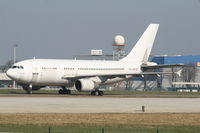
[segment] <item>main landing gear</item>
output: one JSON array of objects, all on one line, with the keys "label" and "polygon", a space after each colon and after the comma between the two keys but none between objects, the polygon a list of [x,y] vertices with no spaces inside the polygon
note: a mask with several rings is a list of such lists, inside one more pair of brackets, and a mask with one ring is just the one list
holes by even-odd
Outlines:
[{"label": "main landing gear", "polygon": [[67,88],[63,86],[62,89],[59,90],[59,94],[69,94],[70,95],[71,94],[71,90],[67,89],[65,89]]},{"label": "main landing gear", "polygon": [[95,90],[96,91],[92,91],[91,94],[93,96],[103,96],[103,91]]}]

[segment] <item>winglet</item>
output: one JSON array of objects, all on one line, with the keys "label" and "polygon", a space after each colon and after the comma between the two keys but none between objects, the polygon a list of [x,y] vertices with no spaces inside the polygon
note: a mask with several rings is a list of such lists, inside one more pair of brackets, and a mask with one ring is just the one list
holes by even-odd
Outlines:
[{"label": "winglet", "polygon": [[180,78],[182,71],[182,69],[181,69],[178,71],[174,73],[177,74]]}]

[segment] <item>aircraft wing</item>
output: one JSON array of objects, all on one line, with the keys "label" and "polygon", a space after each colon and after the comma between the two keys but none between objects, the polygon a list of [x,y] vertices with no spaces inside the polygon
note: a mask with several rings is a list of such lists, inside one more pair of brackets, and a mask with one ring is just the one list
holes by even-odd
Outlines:
[{"label": "aircraft wing", "polygon": [[177,67],[181,67],[185,65],[183,64],[161,64],[157,65],[143,65],[141,66],[142,70],[154,69],[167,68]]},{"label": "aircraft wing", "polygon": [[182,69],[176,72],[143,72],[139,75],[156,75],[169,74],[177,74],[179,77],[181,74]]},{"label": "aircraft wing", "polygon": [[65,79],[74,80],[83,78],[98,77],[114,78],[114,77],[129,78],[133,77],[134,76],[138,76],[151,75],[155,75],[170,74],[178,74],[176,75],[180,76],[182,70],[180,70],[176,72],[143,72],[139,73],[125,74],[118,74],[114,75],[116,74],[109,75],[111,74],[105,75],[107,74],[103,74],[87,75],[65,75],[61,78]]}]

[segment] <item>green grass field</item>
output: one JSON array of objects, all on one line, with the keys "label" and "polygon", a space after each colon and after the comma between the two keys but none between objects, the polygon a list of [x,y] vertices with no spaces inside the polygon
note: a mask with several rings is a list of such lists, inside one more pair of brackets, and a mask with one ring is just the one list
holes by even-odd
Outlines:
[{"label": "green grass field", "polygon": [[133,127],[127,126],[104,126],[84,125],[61,125],[57,126],[53,125],[17,125],[7,124],[5,125],[0,125],[0,132],[15,132],[34,133],[78,133],[103,133],[101,132],[108,133],[199,133],[200,129],[200,127],[179,126],[174,126],[168,127],[169,126],[150,127],[137,127],[131,126]]},{"label": "green grass field", "polygon": [[[169,92],[151,91],[141,91],[143,92],[137,91],[119,90],[113,90],[111,91],[105,91],[104,94],[105,98],[107,96],[111,97],[109,96],[116,97],[114,96],[121,97],[153,97],[174,98],[200,98],[200,92],[178,92],[172,91],[174,92]],[[66,96],[64,95],[59,95],[57,90],[43,90],[33,91],[33,94],[31,95],[27,95],[25,91],[21,89],[0,89],[0,96],[36,96]],[[90,94],[90,92],[79,92],[75,90],[72,90],[72,95],[70,96],[89,96]],[[1,95],[2,94],[4,95]]]}]

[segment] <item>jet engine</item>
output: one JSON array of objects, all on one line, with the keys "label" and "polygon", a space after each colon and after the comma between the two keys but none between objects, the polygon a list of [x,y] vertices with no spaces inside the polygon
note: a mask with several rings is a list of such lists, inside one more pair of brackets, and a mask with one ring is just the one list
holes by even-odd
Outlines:
[{"label": "jet engine", "polygon": [[79,79],[75,81],[75,88],[79,91],[90,91],[98,87],[100,82],[98,82],[99,80],[99,78],[86,78],[84,79]]}]

